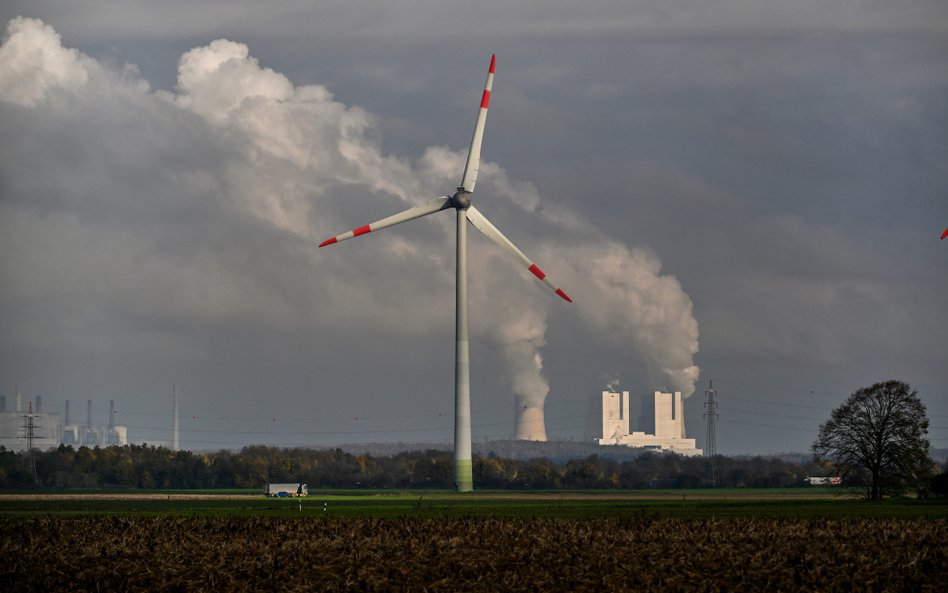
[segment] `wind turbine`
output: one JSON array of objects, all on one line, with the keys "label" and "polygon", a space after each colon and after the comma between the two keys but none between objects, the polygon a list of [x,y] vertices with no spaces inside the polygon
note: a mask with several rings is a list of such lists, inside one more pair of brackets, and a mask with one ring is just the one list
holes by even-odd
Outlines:
[{"label": "wind turbine", "polygon": [[553,284],[540,268],[521,251],[471,204],[471,195],[474,191],[480,160],[480,155],[495,68],[495,56],[492,55],[489,70],[461,183],[453,195],[438,198],[375,222],[331,238],[321,243],[320,248],[345,240],[448,209],[455,209],[457,213],[456,264],[456,338],[454,455],[456,488],[460,492],[473,491],[471,441],[468,318],[467,293],[467,221],[510,254],[559,296],[569,302],[573,302],[563,291]]}]

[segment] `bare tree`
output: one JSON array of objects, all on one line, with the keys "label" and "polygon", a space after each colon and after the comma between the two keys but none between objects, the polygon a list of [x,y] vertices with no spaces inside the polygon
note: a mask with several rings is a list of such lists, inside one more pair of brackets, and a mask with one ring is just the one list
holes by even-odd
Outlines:
[{"label": "bare tree", "polygon": [[868,482],[867,493],[869,500],[880,500],[884,494],[897,494],[926,477],[921,474],[932,465],[928,456],[929,442],[926,437],[929,425],[925,408],[916,391],[905,382],[890,380],[857,390],[840,406],[833,411],[829,420],[820,426],[819,435],[812,447],[815,461],[831,461],[845,478],[859,476]]}]

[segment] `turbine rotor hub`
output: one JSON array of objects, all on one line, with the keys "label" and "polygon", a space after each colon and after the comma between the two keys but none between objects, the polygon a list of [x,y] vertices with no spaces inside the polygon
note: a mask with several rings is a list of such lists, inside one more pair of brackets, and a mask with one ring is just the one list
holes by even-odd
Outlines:
[{"label": "turbine rotor hub", "polygon": [[454,207],[459,210],[467,210],[471,205],[471,192],[469,192],[462,187],[459,187],[454,195],[451,199]]}]

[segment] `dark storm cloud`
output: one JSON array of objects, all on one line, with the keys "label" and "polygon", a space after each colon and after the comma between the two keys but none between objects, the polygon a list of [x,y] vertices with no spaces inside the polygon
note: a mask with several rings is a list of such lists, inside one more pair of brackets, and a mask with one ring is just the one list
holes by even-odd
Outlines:
[{"label": "dark storm cloud", "polygon": [[[611,318],[608,313],[673,280],[690,299],[702,333],[695,362],[736,404],[718,444],[730,451],[804,449],[819,423],[785,419],[799,402],[828,410],[855,387],[893,376],[918,386],[933,413],[948,415],[944,389],[946,256],[936,235],[948,222],[947,18],[941,2],[797,4],[721,1],[518,5],[416,3],[411,11],[384,4],[363,10],[348,3],[290,4],[264,13],[255,5],[125,3],[120,11],[97,10],[94,3],[5,3],[0,16],[39,16],[92,59],[74,56],[84,67],[50,72],[66,77],[40,107],[0,101],[3,135],[20,141],[3,147],[3,274],[17,281],[3,296],[5,378],[63,359],[84,362],[52,364],[46,396],[96,384],[80,369],[111,367],[121,392],[132,393],[188,376],[193,406],[241,408],[262,418],[263,399],[276,408],[315,408],[325,417],[356,417],[367,407],[436,424],[449,395],[452,301],[451,220],[423,220],[327,254],[311,252],[312,242],[454,188],[486,56],[497,51],[499,66],[484,158],[503,165],[483,174],[478,199],[483,211],[583,304],[565,313],[476,234],[478,296],[471,313],[479,329],[482,434],[509,434],[511,384],[533,394],[549,388],[550,434],[576,434],[571,404],[615,377],[635,392],[665,386],[646,327],[617,331],[645,310],[633,306]],[[250,44],[248,58],[261,60],[253,77],[283,108],[229,107],[198,87],[182,88],[175,70],[182,53],[223,37]],[[594,262],[608,262],[617,257],[616,277],[597,277]],[[687,411],[694,434],[701,403],[693,397]],[[93,79],[78,91],[69,77],[81,70]],[[331,442],[376,437],[356,430]],[[636,272],[649,269],[652,283],[634,281]]]}]

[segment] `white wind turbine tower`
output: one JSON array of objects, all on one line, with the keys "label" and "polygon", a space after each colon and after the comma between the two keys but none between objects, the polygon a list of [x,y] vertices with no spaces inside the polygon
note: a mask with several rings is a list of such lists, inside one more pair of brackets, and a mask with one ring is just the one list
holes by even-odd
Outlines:
[{"label": "white wind turbine tower", "polygon": [[479,166],[481,149],[495,66],[495,56],[492,55],[487,79],[461,184],[452,196],[443,196],[389,217],[328,239],[318,246],[322,247],[444,210],[455,209],[457,213],[456,285],[456,338],[454,455],[456,489],[461,492],[473,491],[471,441],[467,284],[466,221],[503,248],[559,296],[569,302],[573,302],[564,292],[553,284],[539,268],[472,205],[471,201]]}]

